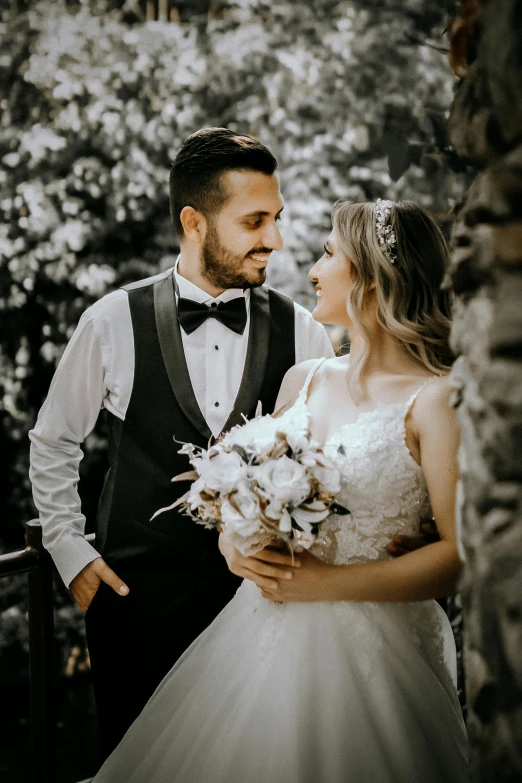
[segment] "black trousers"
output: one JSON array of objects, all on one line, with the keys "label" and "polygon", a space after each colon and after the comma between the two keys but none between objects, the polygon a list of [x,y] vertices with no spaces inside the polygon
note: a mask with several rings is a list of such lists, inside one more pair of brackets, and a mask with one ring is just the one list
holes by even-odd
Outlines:
[{"label": "black trousers", "polygon": [[117,572],[130,588],[128,596],[120,596],[104,583],[101,584],[85,616],[93,685],[98,715],[102,761],[112,752],[143,708],[161,681],[180,656],[201,632],[208,626],[232,597],[240,582],[238,578],[228,573],[217,582],[213,580],[197,587],[190,596],[172,600],[172,593],[168,588],[168,574],[158,583],[157,574],[133,572],[129,574]]}]

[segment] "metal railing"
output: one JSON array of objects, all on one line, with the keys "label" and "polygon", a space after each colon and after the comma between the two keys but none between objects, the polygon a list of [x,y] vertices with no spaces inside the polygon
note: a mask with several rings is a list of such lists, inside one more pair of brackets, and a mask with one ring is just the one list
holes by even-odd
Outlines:
[{"label": "metal railing", "polygon": [[[176,0],[127,0],[120,10],[128,12],[134,12],[139,20],[145,21],[180,22],[180,14],[177,5]],[[35,5],[37,0],[11,0],[10,5],[12,15],[18,15],[26,11],[31,7]],[[67,0],[61,0],[64,8],[67,8]]]},{"label": "metal railing", "polygon": [[167,0],[147,0],[146,5],[146,17],[147,21],[156,20],[165,22],[170,21],[179,23],[180,19],[179,12],[174,2]]},{"label": "metal railing", "polygon": [[[54,651],[55,647],[54,631],[53,581],[54,563],[42,544],[42,529],[38,519],[28,521],[26,528],[26,549],[0,555],[0,579],[17,574],[27,573],[29,640],[30,714],[30,752],[31,780],[35,783],[56,783],[56,732],[55,695],[56,676]],[[94,538],[92,534],[85,537],[92,542]]]}]

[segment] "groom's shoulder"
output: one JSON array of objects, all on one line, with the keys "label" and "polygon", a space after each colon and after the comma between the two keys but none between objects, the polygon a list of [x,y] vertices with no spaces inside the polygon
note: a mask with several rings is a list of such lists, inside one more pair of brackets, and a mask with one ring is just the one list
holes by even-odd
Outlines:
[{"label": "groom's shoulder", "polygon": [[91,305],[85,310],[82,316],[82,320],[97,322],[109,318],[117,318],[122,311],[128,310],[128,295],[121,287],[106,294]]},{"label": "groom's shoulder", "polygon": [[272,286],[266,283],[256,289],[251,290],[259,290],[262,294],[271,298],[278,299],[290,305],[296,304],[291,297],[283,293]]},{"label": "groom's shoulder", "polygon": [[295,315],[295,317],[312,323],[316,323],[309,311],[290,296],[281,292],[268,284],[264,284],[261,289],[277,298],[288,306],[289,310]]},{"label": "groom's shoulder", "polygon": [[157,274],[122,286],[122,290],[129,292],[134,290],[148,287],[157,283],[167,278],[172,276],[173,272],[173,268],[169,268],[169,269]]},{"label": "groom's shoulder", "polygon": [[129,308],[128,293],[134,290],[148,287],[168,277],[172,274],[172,268],[158,274],[131,283],[118,288],[106,294],[85,310],[83,317],[85,321],[91,319],[98,321],[105,318],[116,319],[127,313]]},{"label": "groom's shoulder", "polygon": [[302,305],[296,301],[293,301],[295,313],[297,318],[301,319],[310,325],[315,324],[316,326],[320,326],[313,318],[311,312]]}]

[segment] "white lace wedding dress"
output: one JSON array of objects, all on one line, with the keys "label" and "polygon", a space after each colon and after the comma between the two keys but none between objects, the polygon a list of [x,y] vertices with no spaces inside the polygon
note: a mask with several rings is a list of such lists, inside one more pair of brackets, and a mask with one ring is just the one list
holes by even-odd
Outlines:
[{"label": "white lace wedding dress", "polygon": [[[408,603],[324,602],[277,604],[264,599],[253,582],[244,581],[233,599],[173,667],[95,779],[95,783],[453,783],[467,780],[467,739],[455,687],[455,651],[451,627],[444,612],[434,600]],[[312,553],[331,563],[344,564],[390,559],[384,548],[394,534],[417,534],[420,519],[430,507],[422,472],[406,447],[404,418],[416,395],[405,403],[381,405],[342,427],[326,444],[329,452],[337,454],[344,478],[340,502],[352,511],[349,516],[330,517]],[[285,413],[286,427],[308,416],[306,397],[312,371],[294,406]]]}]

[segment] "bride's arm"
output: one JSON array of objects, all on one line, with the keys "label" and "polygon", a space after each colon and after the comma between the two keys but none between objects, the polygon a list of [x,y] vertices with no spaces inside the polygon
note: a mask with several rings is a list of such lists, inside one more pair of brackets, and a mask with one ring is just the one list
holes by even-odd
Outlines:
[{"label": "bride's arm", "polygon": [[422,600],[444,596],[455,591],[462,565],[458,554],[455,525],[455,500],[458,472],[456,459],[459,437],[455,413],[449,403],[450,389],[445,378],[427,385],[419,395],[412,412],[411,427],[419,445],[422,470],[426,481],[433,513],[441,540],[393,560],[341,566],[327,565],[307,553],[298,556],[303,567],[293,574],[293,579],[286,583],[279,581],[278,589],[263,593],[265,597],[281,601],[341,600],[356,601],[395,602]]}]

